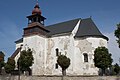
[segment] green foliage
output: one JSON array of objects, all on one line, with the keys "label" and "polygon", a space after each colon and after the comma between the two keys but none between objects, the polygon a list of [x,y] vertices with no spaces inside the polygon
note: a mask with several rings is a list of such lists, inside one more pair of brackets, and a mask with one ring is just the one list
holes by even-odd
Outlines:
[{"label": "green foliage", "polygon": [[18,67],[20,67],[20,70],[24,71],[28,71],[30,66],[32,66],[34,58],[33,60],[33,57],[31,49],[26,50],[28,51],[25,50],[21,51],[20,58],[19,57],[17,64],[18,62]]},{"label": "green foliage", "polygon": [[5,64],[4,61],[4,56],[5,56],[3,52],[1,50],[0,53],[0,73],[1,75],[2,66],[3,68]]},{"label": "green foliage", "polygon": [[68,58],[64,55],[60,55],[60,57],[59,55],[57,61],[58,65],[62,68],[62,74],[65,75],[67,74],[63,72],[69,67],[70,63],[70,59]]},{"label": "green foliage", "polygon": [[68,68],[70,64],[70,59],[68,58],[64,55],[60,55],[59,57],[58,55],[58,60],[57,61],[60,67],[64,70]]},{"label": "green foliage", "polygon": [[114,33],[117,39],[117,43],[118,43],[120,49],[120,24],[117,24],[117,28]]},{"label": "green foliage", "polygon": [[109,54],[108,49],[104,47],[99,47],[95,49],[94,54],[94,62],[96,67],[100,68],[105,71],[105,69],[106,69],[111,66],[113,59],[112,61],[111,54]]},{"label": "green foliage", "polygon": [[116,74],[119,74],[120,68],[118,64],[116,63],[114,66],[114,70]]},{"label": "green foliage", "polygon": [[9,57],[7,63],[5,65],[5,69],[6,73],[11,73],[12,69],[13,71],[15,67],[15,60],[13,58]]},{"label": "green foliage", "polygon": [[4,62],[4,56],[5,56],[3,52],[1,50],[0,53],[0,71],[3,66],[4,68],[5,63]]}]

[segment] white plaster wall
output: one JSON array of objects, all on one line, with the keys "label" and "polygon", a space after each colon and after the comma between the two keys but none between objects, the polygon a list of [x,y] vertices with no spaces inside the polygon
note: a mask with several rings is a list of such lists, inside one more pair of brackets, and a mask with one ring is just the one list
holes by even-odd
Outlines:
[{"label": "white plaster wall", "polygon": [[107,44],[107,40],[103,38],[91,37],[90,37],[86,39],[90,42],[91,42],[93,47],[97,48],[98,46],[101,47],[103,46],[107,48],[108,47]]},{"label": "white plaster wall", "polygon": [[[15,56],[14,61],[15,59],[15,69],[17,69],[18,65],[17,67],[17,62],[20,56],[20,52]],[[23,45],[23,43],[17,43],[16,45],[16,49],[15,50],[17,50],[17,48],[23,47],[20,45]]]},{"label": "white plaster wall", "polygon": [[[65,55],[71,59],[71,64],[69,68],[69,70],[72,70],[72,59],[73,61],[72,57],[73,59],[73,54],[70,54],[74,52],[73,45],[72,45],[70,40],[70,36],[58,36],[60,37],[55,37],[48,40],[50,40],[52,44],[50,45],[52,45],[51,50],[50,54],[51,52],[51,60],[49,60],[52,64],[52,69],[51,67],[52,71],[52,75],[61,75],[61,70],[60,65],[58,69],[55,69],[55,65],[57,62],[56,49],[58,48],[60,53],[63,54],[67,54]],[[67,73],[71,73],[69,72],[67,71]]]},{"label": "white plaster wall", "polygon": [[[49,45],[52,45],[51,50],[52,55],[51,53],[52,58],[51,62],[53,62],[52,65],[53,66],[52,69],[52,75],[61,75],[61,71],[62,71],[60,67],[60,65],[58,69],[55,69],[55,65],[57,62],[57,58],[55,49],[57,49],[58,48],[60,53],[63,54],[64,54],[68,57],[70,58],[71,62],[70,66],[69,67],[66,71],[68,75],[71,75],[75,73],[73,72],[74,66],[74,58],[75,58],[74,54],[75,56],[74,51],[74,47],[75,49],[74,44],[74,37],[79,27],[80,22],[79,20],[72,32],[71,35],[67,35],[61,36],[50,38],[50,40],[52,44]],[[50,48],[49,46],[48,48]]]},{"label": "white plaster wall", "polygon": [[[74,40],[73,35],[72,37],[72,33],[71,35],[62,36],[50,38],[47,39],[43,37],[38,36],[26,37],[24,39],[24,49],[26,49],[26,45],[27,43],[27,47],[31,48],[33,51],[34,60],[34,64],[32,68],[33,68],[33,75],[61,75],[61,70],[60,65],[58,69],[55,69],[55,65],[57,62],[57,58],[55,49],[58,48],[60,53],[64,54],[71,59],[71,63],[69,68],[67,70],[67,74],[70,75],[97,75],[98,69],[94,67],[94,63],[93,61],[94,55],[93,57],[94,52],[95,48],[97,48],[99,46],[103,46],[107,47],[107,41],[105,39],[101,38],[97,38],[93,37],[85,38],[82,39],[82,38],[78,40]],[[86,63],[84,62],[83,53],[88,53],[89,56],[93,56],[91,58],[88,58],[88,61],[90,62]],[[81,47],[83,48],[87,46],[85,46],[83,45],[87,45],[88,51],[84,50],[82,51],[78,48]],[[90,48],[91,51],[89,51]],[[80,46],[77,45],[79,44]],[[91,47],[90,45],[91,43]],[[91,67],[92,65],[92,69]]]},{"label": "white plaster wall", "polygon": [[23,46],[23,43],[17,43],[16,45],[16,49],[21,47],[22,44]]},{"label": "white plaster wall", "polygon": [[18,70],[17,62],[20,56],[20,53],[19,53],[15,56],[14,61],[15,59],[15,70]]},{"label": "white plaster wall", "polygon": [[45,55],[46,49],[45,42],[46,44],[46,39],[47,38],[36,35],[33,35],[35,36],[25,37],[23,39],[23,47],[24,49],[28,49],[28,48],[32,49],[33,52],[34,62],[33,66],[31,67],[32,69],[32,74],[35,75],[44,75],[45,71],[44,73],[45,68],[44,70],[45,62],[44,64],[45,60]]},{"label": "white plaster wall", "polygon": [[[89,37],[87,38],[80,38],[75,40],[75,62],[74,60],[75,64],[75,67],[74,65],[75,70],[74,68],[75,75],[97,75],[98,74],[98,70],[94,65],[94,60],[93,62],[94,57],[94,53],[95,47],[96,49],[99,45],[99,47],[103,46],[107,47],[107,40],[106,40],[102,38],[93,37]],[[87,53],[88,55],[88,62],[84,62],[84,58],[83,53]]]}]

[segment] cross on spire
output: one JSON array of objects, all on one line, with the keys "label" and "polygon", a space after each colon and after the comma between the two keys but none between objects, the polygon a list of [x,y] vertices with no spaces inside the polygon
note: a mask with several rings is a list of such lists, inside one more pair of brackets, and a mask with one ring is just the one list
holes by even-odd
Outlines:
[{"label": "cross on spire", "polygon": [[36,0],[37,5],[38,4],[38,0]]}]

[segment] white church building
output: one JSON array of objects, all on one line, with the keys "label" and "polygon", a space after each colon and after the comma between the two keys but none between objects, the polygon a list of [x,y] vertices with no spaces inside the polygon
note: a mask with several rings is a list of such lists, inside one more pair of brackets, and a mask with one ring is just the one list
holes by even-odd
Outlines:
[{"label": "white church building", "polygon": [[[24,29],[23,37],[15,42],[16,44],[16,50],[12,55],[11,57],[13,57],[17,64],[17,61],[20,55],[20,51],[23,50],[27,49],[29,47],[33,52],[34,62],[32,66],[31,65],[32,75],[62,75],[61,69],[59,65],[57,63],[57,59],[58,55],[63,54],[70,58],[71,62],[70,66],[69,67],[66,71],[67,75],[98,75],[98,68],[95,68],[93,58],[94,60],[94,51],[99,45],[99,47],[103,46],[107,47],[108,38],[101,33],[91,18],[82,19],[80,18],[67,21],[51,25],[47,26],[44,26],[44,21],[46,18],[41,15],[41,11],[39,7],[38,3],[37,3],[34,8],[31,15],[26,17],[28,18],[28,26],[25,28]],[[21,45],[23,45],[22,47],[21,49]]]}]

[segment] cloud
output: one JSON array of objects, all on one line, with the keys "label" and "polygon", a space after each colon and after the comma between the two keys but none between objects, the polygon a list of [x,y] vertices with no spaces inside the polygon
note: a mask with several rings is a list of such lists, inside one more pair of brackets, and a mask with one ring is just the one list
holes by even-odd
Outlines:
[{"label": "cloud", "polygon": [[110,32],[112,33],[105,33],[105,34],[109,39],[108,43],[108,47],[109,51],[112,55],[113,61],[114,59],[113,64],[115,63],[118,63],[119,65],[120,52],[120,47],[119,49],[118,45],[116,41],[116,37],[114,36],[114,32]]}]

